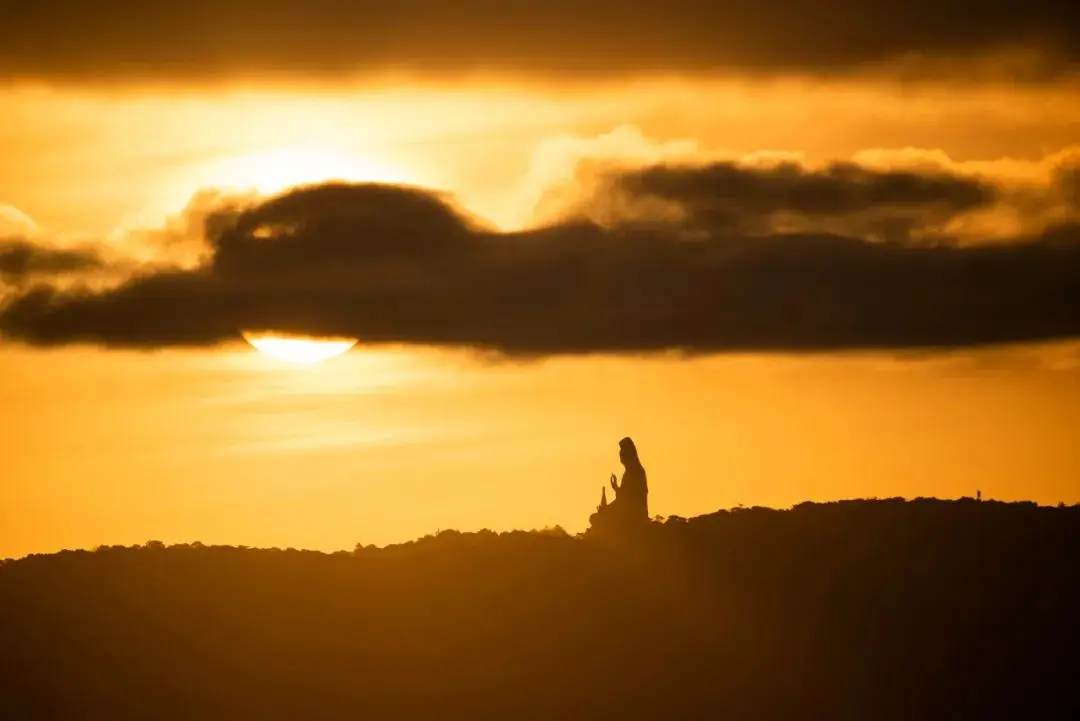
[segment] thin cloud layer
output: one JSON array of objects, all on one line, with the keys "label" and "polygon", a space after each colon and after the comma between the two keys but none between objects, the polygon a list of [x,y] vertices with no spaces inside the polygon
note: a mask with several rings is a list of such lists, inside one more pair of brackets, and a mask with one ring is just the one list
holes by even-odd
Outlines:
[{"label": "thin cloud layer", "polygon": [[485,0],[401,0],[377,5],[326,0],[192,0],[182,3],[147,3],[140,0],[55,0],[48,2],[9,0],[0,9],[0,73],[7,77],[89,81],[175,79],[206,81],[224,74],[326,78],[398,69],[432,77],[470,73],[563,78],[694,72],[835,74],[883,64],[917,67],[936,75],[954,75],[967,60],[998,57],[998,73],[1031,79],[1062,76],[1076,70],[1080,54],[1080,13],[1074,4],[1047,0],[1014,0],[976,5],[958,0],[905,3],[858,0],[767,0],[715,3],[686,0],[656,2],[531,0],[508,3]]},{"label": "thin cloud layer", "polygon": [[[519,357],[580,353],[774,351],[951,347],[1080,336],[1080,223],[1068,219],[1003,243],[959,245],[943,233],[942,219],[991,206],[999,193],[987,181],[934,171],[877,171],[846,164],[816,171],[785,164],[761,168],[708,165],[660,165],[619,175],[607,188],[630,205],[658,194],[675,213],[610,215],[601,224],[582,212],[542,227],[514,233],[496,232],[466,218],[446,197],[418,188],[369,184],[335,184],[302,188],[245,209],[233,207],[204,218],[208,261],[195,269],[146,270],[113,289],[73,291],[41,284],[20,294],[0,309],[0,331],[9,338],[41,346],[85,342],[117,347],[195,346],[234,341],[241,329],[355,337],[366,343],[408,343],[469,348]],[[881,238],[873,218],[893,218],[897,207],[905,212],[905,232]],[[814,229],[819,215],[844,232]],[[792,231],[785,227],[791,218],[803,218],[805,229]]]}]

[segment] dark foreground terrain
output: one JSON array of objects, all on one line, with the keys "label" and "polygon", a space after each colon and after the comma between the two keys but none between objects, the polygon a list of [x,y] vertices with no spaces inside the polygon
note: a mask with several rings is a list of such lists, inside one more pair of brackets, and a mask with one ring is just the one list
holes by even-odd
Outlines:
[{"label": "dark foreground terrain", "polygon": [[748,509],[656,523],[634,538],[572,538],[558,532],[442,534],[409,544],[340,554],[198,546],[115,548],[33,557],[0,565],[0,716],[5,720],[224,720],[415,719],[421,721],[703,719],[920,720],[1080,718],[1080,509],[976,501],[896,500],[802,505],[790,511]]}]

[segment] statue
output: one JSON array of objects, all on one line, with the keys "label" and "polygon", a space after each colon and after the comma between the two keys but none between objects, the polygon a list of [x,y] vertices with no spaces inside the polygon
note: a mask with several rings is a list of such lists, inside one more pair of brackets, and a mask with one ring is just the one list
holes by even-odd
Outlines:
[{"label": "statue", "polygon": [[609,503],[606,494],[607,488],[602,488],[601,502],[596,511],[590,518],[591,527],[617,527],[624,529],[646,524],[649,519],[647,498],[648,494],[647,475],[640,461],[636,447],[631,438],[627,437],[619,442],[619,457],[624,469],[621,482],[612,473],[609,483],[616,496],[613,502]]}]

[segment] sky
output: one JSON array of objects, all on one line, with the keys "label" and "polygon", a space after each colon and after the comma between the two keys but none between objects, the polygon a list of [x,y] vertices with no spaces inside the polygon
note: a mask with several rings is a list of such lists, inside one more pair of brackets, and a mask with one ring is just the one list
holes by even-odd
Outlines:
[{"label": "sky", "polygon": [[[126,0],[9,2],[0,11],[0,428],[0,557],[152,540],[328,549],[405,541],[441,529],[583,528],[618,460],[618,439],[633,436],[649,474],[652,514],[691,516],[741,504],[774,506],[857,497],[973,496],[1080,503],[1080,10],[1046,0],[989,4],[855,2],[581,3],[405,0],[385,7],[324,0],[200,0],[165,8]],[[315,364],[295,364],[255,351],[242,332],[357,340],[350,353]]]}]

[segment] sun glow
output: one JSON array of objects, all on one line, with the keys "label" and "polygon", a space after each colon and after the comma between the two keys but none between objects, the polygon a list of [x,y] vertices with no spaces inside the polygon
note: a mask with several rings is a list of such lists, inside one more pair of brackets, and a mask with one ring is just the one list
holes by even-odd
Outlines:
[{"label": "sun glow", "polygon": [[213,171],[214,184],[219,187],[254,189],[263,194],[274,194],[296,186],[331,181],[409,183],[406,173],[374,158],[358,156],[340,149],[320,146],[284,146],[272,150],[242,155],[217,164]]},{"label": "sun glow", "polygon": [[303,364],[313,364],[339,356],[347,352],[358,342],[354,339],[340,338],[312,338],[271,333],[256,333],[242,332],[244,339],[260,352],[277,359],[292,363]]}]

